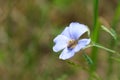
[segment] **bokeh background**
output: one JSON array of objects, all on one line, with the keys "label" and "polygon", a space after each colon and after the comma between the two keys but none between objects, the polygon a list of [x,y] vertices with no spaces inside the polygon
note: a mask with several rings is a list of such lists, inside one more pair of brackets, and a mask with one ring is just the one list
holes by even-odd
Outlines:
[{"label": "bokeh background", "polygon": [[[78,52],[74,57],[70,59],[71,62],[61,60],[58,58],[60,53],[61,52],[57,53],[53,52],[52,48],[54,44],[53,40],[58,34],[62,32],[62,30],[72,22],[79,22],[88,26],[92,32],[94,28],[93,25],[93,19],[94,15],[93,8],[94,10],[93,4],[93,0],[0,0],[0,80],[88,80],[89,76],[90,75],[88,71],[82,69],[81,67],[85,67],[89,68],[89,66],[87,62],[82,55],[82,51]],[[120,78],[120,66],[119,62],[117,62],[113,60],[111,60],[108,54],[105,50],[99,49],[97,65],[96,71],[97,75],[101,77],[101,80],[119,80]],[[98,16],[100,23],[104,25],[108,28],[110,28],[115,14],[115,12],[119,4],[119,0],[99,0],[99,7],[98,11],[99,15]],[[100,29],[99,39],[99,43],[105,46],[106,47],[110,48],[109,44],[112,39],[112,38],[109,34],[104,31]],[[117,28],[116,30],[117,34],[120,34],[120,24],[119,20],[116,26]],[[88,55],[92,54],[91,53],[91,48],[89,48],[85,50]],[[114,50],[120,51],[119,49],[120,45],[119,41]],[[74,63],[79,65],[81,66],[74,65]],[[108,68],[112,65],[111,69]],[[109,79],[107,78],[109,75]],[[92,80],[96,80],[98,79],[94,79]]]}]

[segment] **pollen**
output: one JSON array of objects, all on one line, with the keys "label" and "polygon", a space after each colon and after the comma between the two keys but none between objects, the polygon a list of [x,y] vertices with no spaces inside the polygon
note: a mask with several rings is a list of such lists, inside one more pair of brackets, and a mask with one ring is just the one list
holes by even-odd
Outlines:
[{"label": "pollen", "polygon": [[68,42],[68,46],[67,47],[71,49],[75,48],[76,44],[77,46],[78,41],[76,40],[69,40]]}]

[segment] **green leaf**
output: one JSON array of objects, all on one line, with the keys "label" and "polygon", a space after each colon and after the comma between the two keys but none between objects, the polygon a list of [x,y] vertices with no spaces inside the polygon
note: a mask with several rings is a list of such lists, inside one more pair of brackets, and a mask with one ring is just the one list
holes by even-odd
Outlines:
[{"label": "green leaf", "polygon": [[66,60],[67,63],[75,67],[83,70],[88,71],[88,68],[84,67],[83,67],[79,64],[73,62],[69,60]]},{"label": "green leaf", "polygon": [[101,25],[101,28],[105,31],[109,33],[115,40],[117,39],[117,35],[115,31],[115,29],[114,31],[111,27],[110,29],[107,28],[103,25]]},{"label": "green leaf", "polygon": [[92,60],[87,54],[83,53],[83,57],[85,58],[88,63],[89,64],[93,64],[93,61]]},{"label": "green leaf", "polygon": [[67,60],[66,61],[67,63],[75,67],[80,67],[81,68],[79,65],[71,61]]},{"label": "green leaf", "polygon": [[110,58],[114,60],[116,60],[114,61],[120,62],[120,59],[113,57]]}]

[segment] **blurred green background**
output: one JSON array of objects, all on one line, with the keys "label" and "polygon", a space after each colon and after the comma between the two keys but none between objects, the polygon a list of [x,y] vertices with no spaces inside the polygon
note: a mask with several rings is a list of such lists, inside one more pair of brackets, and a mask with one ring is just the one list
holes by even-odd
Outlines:
[{"label": "blurred green background", "polygon": [[[94,30],[93,24],[93,20],[94,14],[93,9],[93,0],[0,0],[0,80],[88,80],[89,76],[89,72],[86,71],[77,66],[72,65],[72,64],[65,61],[60,60],[58,57],[60,52],[58,53],[54,53],[52,49],[53,45],[54,45],[53,40],[62,30],[72,22],[80,22],[80,23],[88,25],[92,34],[93,28]],[[106,51],[99,49],[97,65],[96,71],[98,75],[103,79],[101,80],[120,80],[120,78],[118,79],[120,71],[119,66],[120,66],[119,62],[113,61],[115,60],[110,60]],[[115,12],[118,6],[118,0],[99,0],[98,16],[100,23],[110,28],[112,22],[114,18]],[[98,31],[100,31],[99,38],[99,43],[109,48],[110,40],[112,40],[111,36],[107,33],[101,30]],[[74,62],[82,67],[86,67],[89,68],[89,66],[86,61],[81,54],[81,50],[80,52],[76,54],[73,58],[70,59],[70,61]],[[119,20],[116,25],[117,29],[116,30],[117,34],[120,34],[120,20]],[[119,41],[114,50],[120,51],[119,49],[120,45]],[[87,48],[89,49],[86,49],[87,54],[91,54],[91,48]],[[109,63],[112,63],[111,68],[110,70],[107,69],[111,66],[110,65]],[[110,79],[107,78],[110,73]],[[94,79],[92,80],[96,80],[98,79]]]}]

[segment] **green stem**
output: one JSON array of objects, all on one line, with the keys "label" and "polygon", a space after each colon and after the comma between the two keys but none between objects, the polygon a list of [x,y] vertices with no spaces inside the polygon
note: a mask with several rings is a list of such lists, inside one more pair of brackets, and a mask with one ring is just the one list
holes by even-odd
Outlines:
[{"label": "green stem", "polygon": [[119,53],[115,51],[110,49],[98,44],[99,43],[94,43],[94,42],[90,45],[89,45],[83,49],[85,49],[90,47],[94,47],[106,50],[108,52],[111,54],[112,53],[118,55],[116,56],[120,56],[120,54]]},{"label": "green stem", "polygon": [[[92,35],[92,41],[96,43],[97,42],[98,42],[99,29],[98,16],[98,0],[93,0],[94,2],[94,7],[93,5],[94,9],[94,16],[93,25],[94,29]],[[91,58],[92,58],[94,64],[92,65],[91,66],[90,71],[91,69],[90,74],[90,80],[92,80],[92,78],[91,74],[95,71],[97,66],[97,60],[98,56],[97,52],[98,54],[98,49],[95,47],[93,47],[92,50]]]},{"label": "green stem", "polygon": [[102,46],[98,44],[94,43],[93,42],[93,46],[103,49],[111,53],[116,53],[116,51],[110,49]]}]

